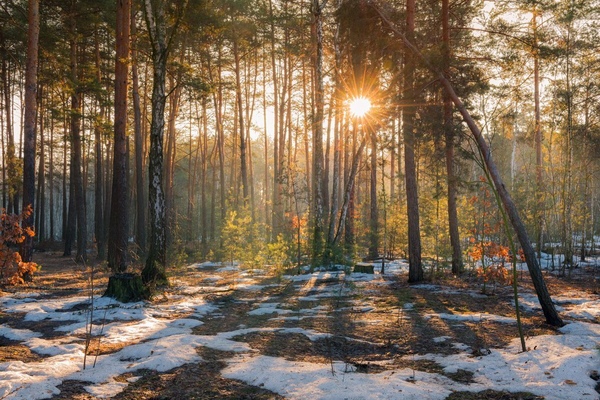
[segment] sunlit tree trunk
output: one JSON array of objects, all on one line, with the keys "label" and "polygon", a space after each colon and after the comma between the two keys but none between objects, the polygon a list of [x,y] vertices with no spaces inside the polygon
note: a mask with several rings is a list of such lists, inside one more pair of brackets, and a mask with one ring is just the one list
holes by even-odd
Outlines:
[{"label": "sunlit tree trunk", "polygon": [[44,115],[45,111],[43,107],[44,104],[42,99],[44,94],[43,87],[40,85],[38,92],[39,96],[38,112],[39,118],[39,138],[40,138],[38,171],[37,180],[36,210],[34,214],[35,216],[35,230],[38,243],[45,241],[45,220],[46,218],[45,213],[46,209],[45,205],[46,189],[46,176],[45,172],[46,148],[46,142],[44,139],[44,131],[45,127],[44,122]]},{"label": "sunlit tree trunk", "polygon": [[[225,176],[224,143],[225,141],[223,127],[223,87],[221,79],[222,78],[221,55],[221,46],[218,46],[217,68],[216,75],[213,72],[210,55],[208,55],[207,62],[208,71],[210,79],[217,88],[213,93],[213,105],[215,112],[215,126],[218,158],[219,186],[219,215],[222,221],[226,215]],[[216,186],[216,178],[214,181]]]},{"label": "sunlit tree trunk", "polygon": [[[170,81],[171,91],[168,97],[169,107],[169,114],[167,122],[165,162],[165,186],[166,231],[166,244],[167,248],[173,243],[176,224],[175,195],[174,190],[175,161],[177,148],[176,143],[176,122],[179,112],[182,87],[180,84],[181,76],[179,73],[177,77],[170,75]],[[182,47],[179,62],[183,63],[183,57],[184,51]]]},{"label": "sunlit tree trunk", "polygon": [[[61,217],[62,225],[62,232],[61,236],[65,243],[65,248],[64,255],[70,255],[72,243],[67,247],[67,235],[70,228],[68,225],[68,199],[70,195],[70,189],[71,188],[67,189],[67,160],[68,122],[66,114],[63,120],[63,153],[62,158],[63,162],[62,175],[62,219]],[[64,106],[66,109],[66,100]],[[69,193],[66,192],[69,190]]]},{"label": "sunlit tree trunk", "polygon": [[[104,185],[102,147],[102,123],[105,117],[105,109],[104,102],[100,101],[99,112],[99,116],[95,124],[94,129],[95,161],[95,185],[94,228],[97,250],[97,260],[103,260],[106,256],[106,247],[104,229],[105,231],[104,220]],[[96,71],[96,78],[98,85],[102,80],[100,64],[101,60],[98,32],[98,28],[96,26],[95,35],[95,49]]]},{"label": "sunlit tree trunk", "polygon": [[322,255],[324,234],[323,219],[324,215],[323,186],[323,130],[324,108],[323,57],[323,11],[326,1],[318,0],[313,0],[311,4],[311,10],[313,18],[313,39],[315,44],[313,64],[314,72],[314,96],[313,137],[312,182],[311,216],[312,232],[312,258],[314,264],[318,259]]},{"label": "sunlit tree trunk", "polygon": [[71,174],[70,179],[72,188],[71,192],[74,198],[70,199],[70,212],[74,207],[77,234],[77,253],[75,258],[77,262],[85,262],[87,259],[87,223],[85,205],[84,187],[82,169],[82,141],[81,128],[82,96],[80,92],[79,83],[78,49],[77,34],[77,29],[74,21],[70,21],[70,67],[71,79],[73,83],[71,90],[71,114],[70,118],[71,140]]},{"label": "sunlit tree trunk", "polygon": [[367,135],[369,135],[371,139],[370,172],[370,210],[369,233],[370,237],[368,253],[370,259],[376,259],[379,255],[379,214],[377,196],[378,196],[377,189],[377,170],[378,166],[377,147],[377,137],[375,132],[368,132]]},{"label": "sunlit tree trunk", "polygon": [[[338,107],[341,98],[342,84],[340,75],[341,63],[342,62],[340,36],[340,27],[338,22],[336,29],[334,40],[335,70],[334,68],[334,89],[332,97],[332,109],[335,110],[334,115],[333,154],[333,162],[332,185],[328,231],[326,245],[325,263],[328,263],[333,256],[335,233],[339,208],[340,192],[342,152],[341,145],[341,135],[343,112]],[[341,5],[341,1],[338,0],[336,6],[338,9]]]},{"label": "sunlit tree trunk", "polygon": [[17,201],[18,197],[17,172],[17,164],[13,124],[13,118],[12,103],[13,95],[10,86],[10,76],[8,62],[10,58],[6,48],[4,33],[2,28],[0,28],[0,47],[2,58],[1,70],[4,99],[5,116],[6,138],[5,159],[7,187],[7,209],[9,213],[18,213],[18,208]]},{"label": "sunlit tree trunk", "polygon": [[153,79],[152,102],[152,118],[150,132],[149,177],[149,216],[150,232],[149,251],[142,274],[143,283],[161,285],[167,283],[166,269],[166,228],[165,197],[163,189],[163,145],[164,137],[166,96],[165,92],[166,80],[166,67],[169,50],[167,45],[165,8],[166,4],[162,0],[157,4],[151,0],[144,0],[144,6],[146,22],[152,45]]},{"label": "sunlit tree trunk", "polygon": [[541,127],[540,96],[540,71],[538,45],[537,11],[534,7],[532,20],[533,40],[534,76],[534,103],[535,111],[534,134],[536,161],[536,244],[538,257],[541,257],[541,252],[543,243],[544,215],[544,202],[543,189],[544,185],[543,178],[542,132]]},{"label": "sunlit tree trunk", "polygon": [[140,97],[139,90],[139,81],[137,49],[137,29],[134,9],[132,7],[131,20],[131,33],[132,41],[131,56],[133,113],[134,119],[134,139],[136,194],[136,221],[135,240],[141,254],[145,254],[146,250],[147,236],[147,228],[146,213],[147,207],[146,198],[144,164],[144,133],[142,127],[142,118]]},{"label": "sunlit tree trunk", "polygon": [[244,113],[242,91],[240,57],[238,39],[233,39],[233,52],[235,67],[236,97],[237,127],[239,134],[240,167],[242,191],[242,202],[245,207],[249,199],[248,176],[247,145]]},{"label": "sunlit tree trunk", "polygon": [[279,124],[280,126],[279,118],[280,114],[279,99],[280,93],[277,69],[275,28],[275,17],[273,9],[273,0],[269,0],[269,14],[270,30],[269,34],[271,54],[270,60],[271,64],[273,99],[273,174],[272,197],[271,231],[274,238],[281,232],[282,226],[281,189],[279,149]]},{"label": "sunlit tree trunk", "polygon": [[50,117],[50,129],[49,152],[49,169],[48,173],[49,187],[49,238],[52,243],[55,239],[55,196],[54,173],[54,149],[55,145],[54,138],[54,119]]}]

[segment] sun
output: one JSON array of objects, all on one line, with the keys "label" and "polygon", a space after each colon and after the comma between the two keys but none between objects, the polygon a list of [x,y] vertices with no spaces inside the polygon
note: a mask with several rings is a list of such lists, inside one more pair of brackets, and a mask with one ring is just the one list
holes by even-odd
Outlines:
[{"label": "sun", "polygon": [[358,97],[350,100],[350,111],[352,116],[360,118],[365,116],[371,108],[371,104],[370,100],[364,97]]}]

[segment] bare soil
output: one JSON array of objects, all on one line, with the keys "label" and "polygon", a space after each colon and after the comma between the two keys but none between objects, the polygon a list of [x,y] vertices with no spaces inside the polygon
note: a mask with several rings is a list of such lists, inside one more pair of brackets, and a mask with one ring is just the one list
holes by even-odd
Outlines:
[{"label": "bare soil", "polygon": [[[298,300],[299,287],[289,282],[255,291],[235,291],[236,273],[219,274],[223,276],[215,285],[215,290],[203,296],[220,308],[222,315],[207,315],[203,320],[204,324],[194,329],[195,334],[209,335],[246,327],[297,327],[332,334],[328,339],[311,341],[304,335],[278,332],[245,334],[234,338],[262,354],[293,360],[327,364],[334,360],[342,360],[356,367],[357,372],[376,373],[386,369],[411,368],[417,371],[443,373],[442,367],[431,361],[410,360],[410,354],[451,354],[459,351],[448,343],[457,341],[472,347],[474,356],[484,356],[486,349],[504,346],[519,335],[515,326],[482,320],[478,322],[450,322],[434,316],[440,313],[486,313],[514,317],[512,302],[512,287],[498,286],[494,294],[475,298],[468,294],[447,293],[409,286],[404,275],[384,286],[369,284],[353,287],[351,283],[345,283],[348,294],[308,301]],[[179,367],[164,373],[153,371],[138,371],[134,382],[114,398],[124,400],[147,399],[284,399],[266,389],[223,377],[219,374],[233,354],[201,347],[197,351],[204,361]],[[36,253],[35,260],[43,267],[28,286],[0,288],[0,291],[20,292],[33,291],[41,293],[43,297],[62,297],[89,293],[92,283],[95,293],[102,293],[106,286],[109,273],[100,262],[83,267],[57,253]],[[598,294],[597,270],[580,268],[567,279],[546,274],[546,280],[552,294],[575,290]],[[310,318],[275,318],[271,315],[248,315],[257,303],[251,299],[264,299],[277,302],[293,311],[321,306],[326,312]],[[56,323],[48,321],[30,322],[23,321],[23,315],[0,313],[0,323],[17,329],[34,329],[47,338],[59,337],[62,333],[55,331]],[[32,362],[43,358],[18,342],[0,337],[0,362],[15,361]],[[453,400],[487,399],[498,400],[543,399],[528,393],[508,393],[488,390],[480,393],[456,392],[447,398]],[[541,313],[524,312],[522,316],[525,333],[529,336],[555,333],[555,329],[545,323]],[[52,398],[83,400],[95,398],[84,390],[85,382],[65,380],[59,388],[62,392]],[[432,283],[458,291],[481,289],[481,283],[468,275],[460,279],[448,276]],[[215,273],[214,269],[203,269],[192,274],[189,269],[170,270],[172,281],[183,282],[191,286],[203,283],[203,273]],[[472,373],[460,370],[445,376],[467,385],[472,380]],[[169,294],[179,293],[179,287],[175,284],[153,298],[155,302],[166,302]],[[127,344],[116,346],[100,346],[100,354],[113,353]],[[523,288],[532,289],[527,274],[522,274],[519,283]],[[316,285],[340,285],[339,280],[321,281]],[[266,277],[263,283],[278,283],[278,277]],[[449,341],[435,342],[433,337],[450,336]],[[367,313],[356,304],[374,307]],[[134,377],[130,374],[118,378],[124,381]],[[411,303],[414,307],[403,309],[405,303]]]}]

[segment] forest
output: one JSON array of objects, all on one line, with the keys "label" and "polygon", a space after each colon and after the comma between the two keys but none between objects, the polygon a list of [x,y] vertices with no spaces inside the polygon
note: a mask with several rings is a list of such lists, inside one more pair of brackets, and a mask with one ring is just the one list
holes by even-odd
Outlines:
[{"label": "forest", "polygon": [[[597,398],[600,388],[600,179],[600,36],[600,4],[592,0],[6,0],[0,4],[0,154],[2,161],[0,251],[0,398],[88,399],[93,398],[297,398],[540,399]],[[197,374],[210,376],[211,384],[196,383]],[[536,350],[557,355],[554,365]],[[64,366],[50,373],[46,365],[65,362]],[[529,361],[542,365],[535,371],[525,371]]]}]

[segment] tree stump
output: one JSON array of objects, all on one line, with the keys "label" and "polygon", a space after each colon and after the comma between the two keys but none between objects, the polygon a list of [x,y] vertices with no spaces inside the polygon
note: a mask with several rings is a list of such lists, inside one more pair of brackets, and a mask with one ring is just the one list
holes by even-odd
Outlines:
[{"label": "tree stump", "polygon": [[357,263],[354,267],[354,272],[357,273],[361,273],[374,274],[374,267],[372,264],[362,263]]},{"label": "tree stump", "polygon": [[108,285],[103,297],[111,297],[123,303],[134,302],[149,298],[149,291],[143,284],[141,276],[131,273],[120,273],[109,277]]}]

